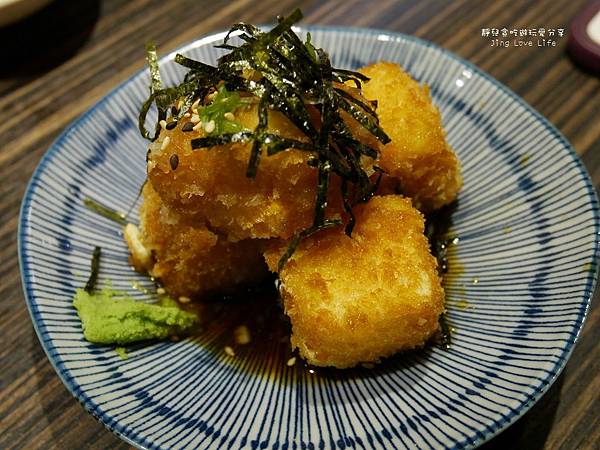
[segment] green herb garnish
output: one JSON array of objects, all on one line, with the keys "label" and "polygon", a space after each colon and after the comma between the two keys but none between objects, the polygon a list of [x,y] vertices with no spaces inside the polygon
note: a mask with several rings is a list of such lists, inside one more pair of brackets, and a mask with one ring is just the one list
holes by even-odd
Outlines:
[{"label": "green herb garnish", "polygon": [[213,135],[219,135],[227,133],[236,133],[244,129],[240,123],[234,120],[228,119],[225,116],[226,113],[235,111],[242,103],[238,92],[229,92],[223,84],[214,95],[213,101],[208,105],[198,109],[200,119],[203,123],[207,123],[211,121],[215,122],[215,128],[208,134]]},{"label": "green herb garnish", "polygon": [[316,50],[312,43],[312,37],[309,31],[307,34],[307,38],[305,44],[306,47],[312,59],[317,63],[318,63],[317,54],[316,55]]},{"label": "green herb garnish", "polygon": [[94,212],[118,223],[124,225],[127,223],[125,214],[116,211],[86,196],[83,201],[84,205],[89,209]]},{"label": "green herb garnish", "polygon": [[[174,61],[189,69],[182,83],[175,87],[160,88],[154,47],[149,47],[149,60],[152,83],[149,97],[142,107],[139,119],[140,129],[143,135],[153,140],[144,125],[150,106],[155,103],[158,110],[158,120],[166,117],[168,106],[179,101],[178,116],[183,115],[194,101],[202,102],[208,94],[218,86],[219,90],[211,104],[200,109],[198,113],[203,122],[214,120],[215,128],[205,137],[191,140],[192,149],[197,149],[237,142],[253,144],[246,175],[255,178],[264,152],[268,156],[292,148],[313,153],[308,163],[318,171],[318,177],[313,224],[309,228],[296,233],[279,263],[280,270],[292,254],[302,238],[343,223],[341,219],[327,219],[326,213],[331,175],[335,174],[342,179],[341,197],[349,219],[345,230],[350,236],[354,223],[353,206],[370,198],[376,190],[381,171],[371,178],[365,169],[365,157],[376,159],[378,155],[378,149],[362,143],[352,133],[342,118],[342,114],[348,114],[384,145],[391,140],[379,125],[375,112],[376,104],[359,99],[344,83],[351,81],[358,90],[367,77],[357,72],[332,67],[325,51],[314,46],[309,33],[304,43],[291,27],[303,17],[297,8],[289,17],[278,17],[278,24],[267,33],[252,25],[243,23],[234,24],[219,47],[231,51],[219,58],[216,67],[177,54]],[[241,125],[223,118],[225,111],[230,111],[248,98],[258,102],[258,126],[253,130],[243,130]],[[277,110],[286,116],[305,136],[305,140],[287,139],[268,131],[268,110]],[[237,31],[242,42],[239,46],[230,44],[230,35]],[[319,116],[318,123],[314,123],[315,115]]]}]

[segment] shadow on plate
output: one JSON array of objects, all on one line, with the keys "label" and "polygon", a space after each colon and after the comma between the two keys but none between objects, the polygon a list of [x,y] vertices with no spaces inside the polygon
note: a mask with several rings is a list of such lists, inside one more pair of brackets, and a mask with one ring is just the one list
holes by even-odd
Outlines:
[{"label": "shadow on plate", "polygon": [[100,0],[77,2],[66,0],[55,0],[41,10],[30,16],[12,24],[0,28],[0,58],[3,62],[0,66],[0,79],[15,77],[32,77],[56,67],[74,55],[86,42],[91,33],[98,18],[100,10]]}]

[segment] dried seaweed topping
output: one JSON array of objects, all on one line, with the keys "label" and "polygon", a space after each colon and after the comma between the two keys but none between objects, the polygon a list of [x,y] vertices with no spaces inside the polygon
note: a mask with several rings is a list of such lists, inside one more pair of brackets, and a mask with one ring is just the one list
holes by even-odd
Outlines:
[{"label": "dried seaweed topping", "polygon": [[[326,214],[331,176],[335,174],[342,179],[340,195],[347,215],[346,231],[350,236],[354,223],[353,207],[358,203],[366,202],[376,190],[381,171],[372,176],[365,170],[368,158],[377,159],[378,149],[359,141],[344,121],[344,117],[351,117],[378,140],[385,144],[390,140],[379,124],[375,111],[377,103],[365,101],[360,94],[361,83],[368,81],[367,77],[357,72],[332,67],[327,53],[313,44],[311,34],[304,43],[291,27],[303,17],[298,8],[287,17],[278,17],[278,24],[267,32],[249,24],[239,23],[232,26],[219,48],[230,51],[218,59],[216,67],[179,54],[175,58],[175,62],[189,69],[183,82],[176,87],[162,88],[156,60],[156,48],[148,46],[148,59],[151,76],[150,96],[141,108],[139,120],[140,130],[145,137],[155,140],[160,129],[159,120],[166,120],[170,107],[177,105],[171,114],[176,121],[194,104],[205,105],[208,94],[219,88],[211,103],[197,110],[201,121],[214,121],[215,125],[206,137],[192,139],[192,149],[208,148],[218,145],[240,142],[252,144],[246,175],[253,179],[260,168],[260,158],[293,148],[311,153],[308,164],[316,168],[318,174],[313,225],[307,229],[297,233],[279,262],[280,270],[302,239],[319,231],[342,224],[342,219],[329,220]],[[305,140],[288,139],[268,132],[268,114],[270,110],[279,111],[305,135]],[[254,130],[245,130],[238,122],[224,120],[225,111],[230,112],[244,102],[258,102],[258,124]],[[158,111],[157,130],[153,137],[145,128],[146,117],[152,104],[156,105]],[[235,33],[242,42],[238,45],[231,44],[231,37]]]},{"label": "dried seaweed topping", "polygon": [[96,286],[99,273],[100,260],[101,252],[101,248],[98,246],[96,246],[93,251],[91,262],[91,270],[89,278],[86,283],[84,289],[88,294],[92,294],[94,291]]}]

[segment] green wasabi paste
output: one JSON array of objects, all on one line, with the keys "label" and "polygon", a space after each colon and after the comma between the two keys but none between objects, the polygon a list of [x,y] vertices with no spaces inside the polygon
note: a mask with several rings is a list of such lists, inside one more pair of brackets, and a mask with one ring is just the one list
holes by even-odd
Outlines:
[{"label": "green wasabi paste", "polygon": [[165,299],[159,304],[147,304],[110,289],[105,288],[96,291],[91,294],[82,289],[77,289],[73,302],[81,321],[85,339],[93,343],[122,345],[150,339],[164,339],[170,336],[184,334],[190,331],[198,322],[198,318],[195,314],[181,310],[173,299]]},{"label": "green wasabi paste", "polygon": [[122,360],[128,360],[127,349],[124,347],[119,346],[115,348],[115,351],[119,356]]}]

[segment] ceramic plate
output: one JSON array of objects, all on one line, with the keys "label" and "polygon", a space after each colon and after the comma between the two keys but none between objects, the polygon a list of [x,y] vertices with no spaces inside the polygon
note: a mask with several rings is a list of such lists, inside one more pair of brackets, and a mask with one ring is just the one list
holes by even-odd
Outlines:
[{"label": "ceramic plate", "polygon": [[48,4],[52,0],[0,0],[0,27],[10,24],[26,17],[32,14]]},{"label": "ceramic plate", "polygon": [[[65,385],[90,413],[125,440],[141,448],[267,448],[271,449],[374,448],[474,448],[507,427],[537,401],[563,369],[580,331],[594,289],[598,248],[598,203],[591,182],[571,146],[555,128],[516,95],[471,64],[427,42],[408,36],[381,31],[346,28],[300,27],[301,36],[310,31],[316,43],[329,51],[335,66],[353,69],[382,59],[399,63],[416,79],[429,85],[435,103],[440,107],[449,141],[461,159],[465,183],[453,219],[453,233],[459,237],[445,282],[449,320],[454,330],[452,347],[447,351],[435,346],[393,358],[376,368],[312,373],[299,365],[288,367],[289,350],[277,335],[261,334],[232,360],[221,349],[232,342],[230,326],[247,319],[258,323],[276,319],[246,312],[239,304],[217,318],[201,335],[181,341],[134,346],[123,361],[112,348],[92,345],[83,340],[80,323],[70,301],[75,289],[85,284],[94,245],[103,246],[102,278],[142,300],[146,298],[131,282],[148,283],[130,270],[119,227],[82,207],[82,198],[89,196],[116,209],[127,210],[145,177],[146,142],[138,135],[136,112],[148,93],[148,73],[134,75],[70,126],[48,150],[33,176],[23,202],[19,229],[21,270],[26,299],[40,342]],[[221,33],[194,42],[179,51],[212,64],[221,52],[212,47],[224,37]],[[163,78],[172,84],[183,75],[170,54],[162,62]]]}]

